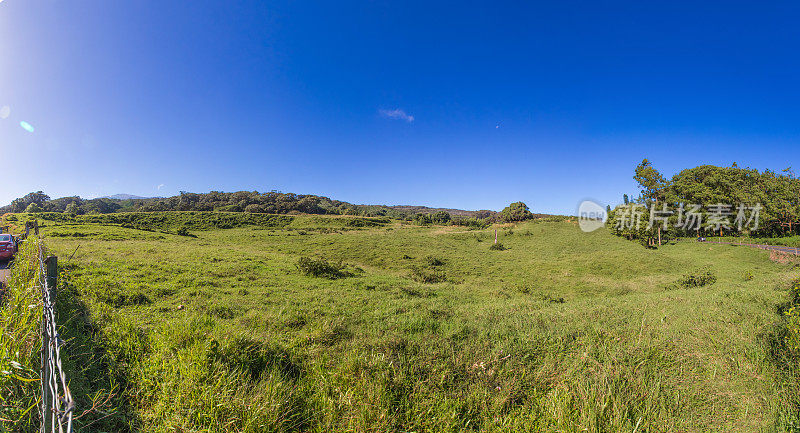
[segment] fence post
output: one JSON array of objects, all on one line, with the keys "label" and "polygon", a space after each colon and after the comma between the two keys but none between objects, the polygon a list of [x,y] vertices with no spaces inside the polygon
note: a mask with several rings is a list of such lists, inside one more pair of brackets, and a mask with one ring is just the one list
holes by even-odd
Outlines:
[{"label": "fence post", "polygon": [[58,271],[58,261],[57,256],[48,256],[45,261],[46,267],[46,274],[47,284],[49,289],[49,293],[51,305],[55,306],[56,298],[56,294]]}]

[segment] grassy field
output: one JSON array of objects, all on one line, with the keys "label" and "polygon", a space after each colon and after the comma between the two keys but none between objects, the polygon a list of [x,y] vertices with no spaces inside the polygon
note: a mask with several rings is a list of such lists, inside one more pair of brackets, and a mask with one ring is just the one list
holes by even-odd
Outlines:
[{"label": "grassy field", "polygon": [[[494,229],[472,230],[450,226],[421,227],[383,219],[356,225],[342,218],[293,216],[279,223],[214,230],[190,230],[189,237],[168,233],[178,226],[207,228],[206,224],[168,224],[169,230],[151,232],[101,221],[48,221],[41,233],[62,264],[60,317],[64,322],[73,387],[84,409],[94,404],[98,408],[77,420],[83,431],[398,431],[725,432],[798,431],[795,374],[776,355],[782,338],[778,309],[788,301],[791,281],[800,275],[794,263],[774,263],[765,252],[747,248],[682,241],[653,251],[600,230],[583,234],[574,222],[531,222],[500,228],[501,251],[491,250]],[[709,271],[716,281],[696,288],[678,282]],[[301,257],[327,260],[312,267],[297,267]],[[328,270],[326,276],[305,275],[300,268]]]}]

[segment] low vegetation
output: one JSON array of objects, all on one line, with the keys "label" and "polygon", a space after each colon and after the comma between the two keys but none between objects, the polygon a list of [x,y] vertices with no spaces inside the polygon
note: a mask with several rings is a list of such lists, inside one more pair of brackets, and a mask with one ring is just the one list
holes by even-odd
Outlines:
[{"label": "low vegetation", "polygon": [[37,285],[38,277],[38,259],[35,238],[23,244],[6,286],[0,285],[0,340],[0,431],[12,431],[11,426],[18,431],[34,431],[38,429],[37,420],[38,389],[40,388],[38,377],[39,356],[41,344],[39,337],[41,312],[41,295]]},{"label": "low vegetation", "polygon": [[341,263],[342,262],[333,263],[323,259],[314,259],[306,257],[301,257],[297,262],[296,266],[300,272],[306,275],[317,277],[324,277],[333,279],[346,277],[352,275],[346,271],[347,266]]},{"label": "low vegetation", "polygon": [[684,275],[677,281],[677,285],[682,288],[689,288],[702,287],[716,283],[716,276],[710,268],[703,268]]},{"label": "low vegetation", "polygon": [[493,243],[489,248],[490,250],[497,251],[503,251],[507,249],[502,243]]},{"label": "low vegetation", "polygon": [[[790,290],[791,282],[800,276],[792,263],[775,263],[761,250],[683,241],[652,251],[603,231],[581,233],[574,221],[526,222],[498,233],[506,252],[489,251],[493,230],[465,230],[456,226],[426,226],[394,221],[347,230],[340,218],[294,216],[289,224],[249,225],[214,230],[192,229],[193,237],[151,232],[102,222],[48,221],[41,234],[63,260],[59,296],[67,365],[82,408],[94,408],[77,420],[79,431],[204,431],[208,432],[371,431],[725,431],[790,431],[798,423],[797,376],[797,289]],[[677,281],[693,281],[677,291],[669,287]],[[327,277],[338,270],[350,274]],[[741,278],[749,270],[755,278]]]}]

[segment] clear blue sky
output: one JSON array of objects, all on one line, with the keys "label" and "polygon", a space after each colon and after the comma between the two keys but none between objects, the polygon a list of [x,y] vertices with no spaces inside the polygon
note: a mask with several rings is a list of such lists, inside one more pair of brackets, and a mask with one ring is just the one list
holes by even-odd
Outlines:
[{"label": "clear blue sky", "polygon": [[[330,2],[4,0],[0,2],[0,109],[0,142],[0,204],[40,188],[54,197],[77,194],[86,198],[124,192],[148,196],[193,192],[248,190],[312,193],[356,203],[423,205],[495,210],[520,199],[539,212],[574,213],[579,200],[590,197],[613,205],[624,192],[635,193],[632,170],[646,156],[666,175],[700,164],[738,165],[780,170],[794,164],[800,153],[800,11],[796,2],[519,2]],[[33,133],[22,128],[21,120],[32,125]]]}]

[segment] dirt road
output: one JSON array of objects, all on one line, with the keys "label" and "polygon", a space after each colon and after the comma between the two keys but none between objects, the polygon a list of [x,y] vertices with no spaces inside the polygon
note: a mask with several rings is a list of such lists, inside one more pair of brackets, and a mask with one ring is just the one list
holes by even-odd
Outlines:
[{"label": "dirt road", "polygon": [[789,254],[800,255],[800,248],[796,247],[779,246],[773,245],[754,244],[731,242],[723,242],[707,241],[704,243],[713,244],[723,244],[745,246],[767,250],[777,251]]}]

